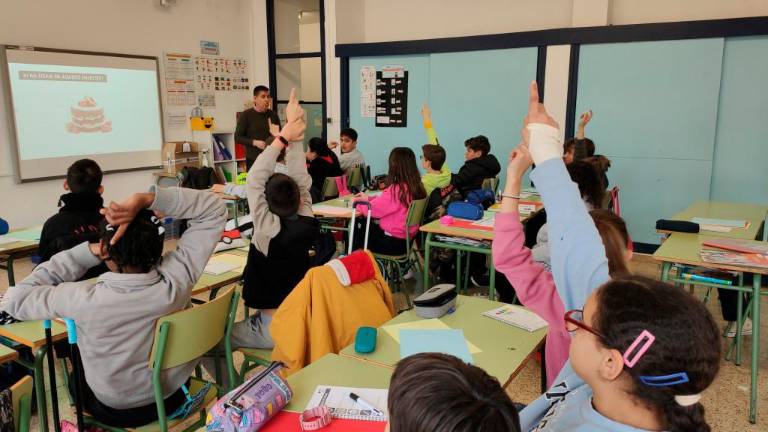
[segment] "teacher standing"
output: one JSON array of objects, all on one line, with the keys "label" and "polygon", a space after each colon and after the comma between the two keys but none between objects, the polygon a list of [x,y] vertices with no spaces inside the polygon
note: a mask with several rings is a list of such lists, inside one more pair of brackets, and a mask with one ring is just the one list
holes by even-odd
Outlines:
[{"label": "teacher standing", "polygon": [[270,122],[274,125],[280,125],[280,120],[276,113],[270,109],[271,100],[269,90],[266,86],[259,85],[254,88],[253,93],[253,107],[242,112],[238,120],[235,132],[235,142],[243,145],[246,150],[246,165],[248,171],[257,157],[273,139],[269,127]]}]

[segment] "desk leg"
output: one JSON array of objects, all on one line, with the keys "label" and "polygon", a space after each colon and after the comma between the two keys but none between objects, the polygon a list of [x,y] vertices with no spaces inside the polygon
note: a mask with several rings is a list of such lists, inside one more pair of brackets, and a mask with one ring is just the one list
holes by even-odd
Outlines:
[{"label": "desk leg", "polygon": [[9,286],[15,286],[15,280],[13,266],[14,257],[13,254],[9,254],[7,260],[6,267],[7,265],[7,274],[8,276]]},{"label": "desk leg", "polygon": [[489,300],[496,300],[495,284],[496,274],[495,269],[493,263],[492,256],[491,258],[489,274],[490,275],[489,286]]},{"label": "desk leg", "polygon": [[[741,360],[742,338],[741,332],[742,332],[744,318],[743,315],[743,299],[744,293],[738,290],[737,305],[737,321],[735,338],[736,346],[736,354],[735,363],[737,366],[741,365]],[[744,280],[741,276],[739,280]]]},{"label": "desk leg", "polygon": [[546,342],[541,344],[540,351],[541,363],[540,361],[541,391],[542,394],[547,391],[547,384],[546,361]]},{"label": "desk leg", "polygon": [[[34,354],[34,362],[33,366],[34,384],[37,402],[37,409],[39,424],[39,428],[40,432],[47,432],[48,428],[48,423],[45,384],[43,366],[43,361],[48,350],[48,346],[41,346]],[[58,401],[52,401],[52,403],[58,403]]]},{"label": "desk leg", "polygon": [[429,282],[430,274],[429,276],[430,268],[430,253],[432,237],[432,233],[427,233],[425,244],[424,268],[423,271],[423,290],[426,292],[429,288]]},{"label": "desk leg", "polygon": [[665,283],[668,279],[669,275],[669,271],[671,267],[672,264],[669,262],[664,262],[662,263],[661,276],[661,281]]},{"label": "desk leg", "polygon": [[752,345],[751,381],[750,406],[750,423],[755,424],[757,412],[757,394],[758,364],[759,360],[760,330],[761,283],[761,274],[753,274],[752,319],[753,324]]}]

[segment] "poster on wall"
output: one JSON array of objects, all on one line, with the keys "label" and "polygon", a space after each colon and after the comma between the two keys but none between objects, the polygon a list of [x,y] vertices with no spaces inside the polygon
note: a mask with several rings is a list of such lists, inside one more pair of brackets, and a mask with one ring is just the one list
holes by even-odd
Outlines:
[{"label": "poster on wall", "polygon": [[250,86],[248,76],[248,64],[247,60],[234,58],[227,58],[215,56],[197,56],[194,60],[194,69],[196,88],[203,91],[240,92],[245,92],[249,90]]},{"label": "poster on wall", "polygon": [[376,108],[375,127],[407,127],[407,112],[408,72],[401,66],[386,66],[380,71],[376,71]]},{"label": "poster on wall", "polygon": [[360,93],[360,102],[361,118],[372,118],[375,116],[376,102],[376,70],[374,66],[361,66]]},{"label": "poster on wall", "polygon": [[188,106],[196,104],[194,66],[192,56],[188,54],[176,53],[166,53],[164,57],[165,83],[166,101],[169,106]]}]

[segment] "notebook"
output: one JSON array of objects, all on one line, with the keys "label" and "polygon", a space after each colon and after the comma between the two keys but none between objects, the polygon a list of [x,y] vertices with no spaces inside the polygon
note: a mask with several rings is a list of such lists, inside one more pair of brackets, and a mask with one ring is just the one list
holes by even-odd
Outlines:
[{"label": "notebook", "polygon": [[735,228],[744,228],[747,226],[748,222],[744,220],[720,219],[710,218],[695,217],[690,220],[701,225],[716,226]]},{"label": "notebook", "polygon": [[768,254],[768,243],[762,242],[758,243],[753,241],[748,241],[736,239],[715,239],[711,240],[703,241],[703,245],[720,249],[729,250],[742,253],[753,254]]},{"label": "notebook", "polygon": [[[449,326],[439,319],[434,318],[432,319],[423,319],[400,324],[393,324],[382,327],[396,342],[400,343],[400,331],[405,329],[412,330],[423,330],[450,329]],[[466,342],[472,355],[483,351],[469,341]]]},{"label": "notebook", "polygon": [[[387,404],[388,390],[384,389],[358,388],[318,385],[315,389],[311,398],[307,405],[306,409],[310,409],[320,405],[326,405],[330,410],[333,418],[383,422],[388,420]],[[351,399],[349,395],[354,393],[367,402],[384,413],[384,418],[380,417]]]},{"label": "notebook", "polygon": [[531,332],[536,331],[547,326],[547,322],[536,314],[523,308],[507,305],[505,305],[498,308],[481,313],[482,315],[522,329]]},{"label": "notebook", "polygon": [[400,348],[401,358],[405,358],[415,354],[424,353],[440,353],[452,355],[467,363],[472,364],[473,359],[464,336],[463,330],[457,329],[443,329],[423,330],[408,329],[400,331]]},{"label": "notebook", "polygon": [[768,255],[764,254],[749,254],[720,250],[712,250],[702,249],[699,253],[701,258],[704,262],[711,263],[735,266],[739,266],[759,268],[768,268]]},{"label": "notebook", "polygon": [[210,261],[204,268],[204,273],[216,276],[235,270],[239,266],[231,264],[219,262],[214,262]]},{"label": "notebook", "polygon": [[215,264],[220,268],[224,268],[225,263],[229,269],[223,272],[232,271],[239,273],[242,273],[247,260],[245,257],[238,255],[226,253],[219,253],[213,255],[209,260],[208,265]]},{"label": "notebook", "polygon": [[[384,432],[387,423],[383,421],[372,421],[341,419],[333,419],[329,425],[322,429],[322,432]],[[260,429],[260,432],[302,432],[300,425],[299,418],[301,414],[295,412],[281,411]]]}]

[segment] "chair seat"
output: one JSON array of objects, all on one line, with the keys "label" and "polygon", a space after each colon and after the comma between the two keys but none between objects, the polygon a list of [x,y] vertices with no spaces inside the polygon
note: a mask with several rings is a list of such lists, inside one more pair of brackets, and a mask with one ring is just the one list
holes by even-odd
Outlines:
[{"label": "chair seat", "polygon": [[[128,428],[123,430],[139,432],[155,432],[161,430],[159,422],[155,422],[136,428]],[[211,386],[204,399],[204,403],[201,409],[203,409],[214,401],[215,401],[217,397],[216,386]],[[194,416],[198,416],[200,411],[195,411],[185,418],[179,418],[168,421],[168,427],[169,429],[179,425],[188,419]],[[194,378],[190,380],[190,385],[189,390],[191,394],[194,394],[202,388],[205,383]],[[101,426],[98,422],[91,421],[87,421],[87,423],[92,423]],[[117,428],[108,428],[114,430],[121,430]]]}]

